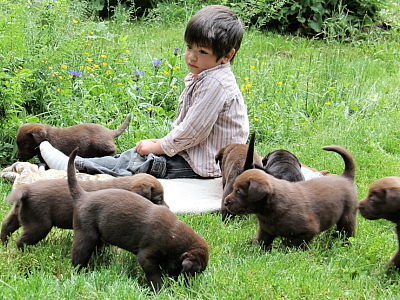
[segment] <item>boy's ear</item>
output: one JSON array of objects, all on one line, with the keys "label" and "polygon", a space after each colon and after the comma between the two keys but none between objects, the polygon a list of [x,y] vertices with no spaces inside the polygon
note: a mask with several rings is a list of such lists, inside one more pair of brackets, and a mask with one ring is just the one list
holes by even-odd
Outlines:
[{"label": "boy's ear", "polygon": [[236,52],[236,51],[233,47],[222,59],[222,63],[228,63],[232,58]]}]

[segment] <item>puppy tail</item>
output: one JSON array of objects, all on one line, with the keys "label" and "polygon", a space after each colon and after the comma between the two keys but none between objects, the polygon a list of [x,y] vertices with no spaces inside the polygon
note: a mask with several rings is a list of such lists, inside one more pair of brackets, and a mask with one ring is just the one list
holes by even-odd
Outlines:
[{"label": "puppy tail", "polygon": [[337,152],[336,153],[340,154],[343,159],[345,164],[345,168],[342,174],[340,175],[346,177],[354,181],[356,167],[355,162],[350,152],[344,148],[340,146],[336,145],[333,145],[329,146],[325,146],[321,149],[331,151]]},{"label": "puppy tail", "polygon": [[129,113],[127,117],[123,123],[120,127],[114,130],[113,129],[114,137],[118,137],[119,136],[125,131],[129,124],[131,120],[131,113]]},{"label": "puppy tail", "polygon": [[75,148],[71,153],[69,157],[68,164],[67,174],[68,176],[68,183],[69,189],[72,199],[76,202],[84,192],[84,191],[79,184],[77,179],[76,176],[75,166],[74,164],[75,158],[77,154],[78,148]]},{"label": "puppy tail", "polygon": [[248,149],[245,162],[243,167],[243,171],[247,170],[255,168],[254,167],[254,157],[255,139],[255,131],[253,131],[249,142]]},{"label": "puppy tail", "polygon": [[27,190],[27,186],[28,185],[24,184],[20,186],[11,191],[6,201],[10,204],[14,204],[16,202],[27,198],[29,194]]}]

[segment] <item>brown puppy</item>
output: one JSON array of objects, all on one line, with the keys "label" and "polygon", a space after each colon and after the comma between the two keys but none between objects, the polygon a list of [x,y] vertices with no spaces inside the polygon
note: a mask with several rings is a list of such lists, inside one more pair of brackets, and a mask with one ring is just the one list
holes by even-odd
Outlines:
[{"label": "brown puppy", "polygon": [[253,168],[253,164],[257,164],[261,166],[262,162],[261,158],[254,150],[255,133],[253,132],[250,140],[249,145],[241,144],[230,144],[225,147],[221,148],[215,158],[217,164],[218,162],[222,173],[222,179],[223,191],[221,205],[221,210],[222,220],[224,221],[231,215],[223,204],[226,196],[232,192],[233,188],[233,184],[235,180],[244,170],[248,169]]},{"label": "brown puppy", "polygon": [[390,221],[396,224],[396,228],[399,248],[397,252],[393,255],[388,264],[393,264],[400,271],[400,177],[391,176],[393,177],[384,177],[374,182],[369,188],[367,197],[358,203],[358,207],[360,212],[363,217],[370,220],[385,219]]},{"label": "brown puppy", "polygon": [[[20,248],[26,245],[33,245],[45,238],[53,226],[65,229],[72,229],[73,205],[73,201],[71,197],[66,179],[52,179],[48,180],[41,180],[28,184],[24,184],[14,189],[7,198],[7,202],[14,205],[3,221],[1,231],[1,242],[6,243],[13,232],[22,226],[25,230],[17,239],[17,244]],[[85,190],[90,191],[111,188],[115,188],[127,190],[138,193],[156,204],[161,205],[168,206],[164,201],[164,191],[162,185],[155,177],[144,173],[132,176],[115,178],[106,180],[90,181],[81,181],[81,185]]]},{"label": "brown puppy", "polygon": [[94,249],[103,241],[134,253],[146,276],[149,286],[158,292],[162,284],[162,271],[166,272],[170,276],[176,277],[180,274],[188,275],[201,272],[206,268],[209,256],[208,246],[205,240],[190,227],[181,221],[166,207],[155,205],[138,194],[118,189],[109,189],[90,192],[85,192],[78,183],[75,174],[74,161],[76,154],[75,149],[70,156],[68,167],[68,182],[71,195],[75,204],[73,218],[74,237],[73,241],[72,260],[73,266],[86,267]]},{"label": "brown puppy", "polygon": [[263,167],[265,172],[275,177],[275,178],[282,179],[293,182],[301,181],[305,180],[303,173],[301,171],[301,164],[297,157],[293,154],[286,150],[280,149],[271,152],[266,155],[262,160]]},{"label": "brown puppy", "polygon": [[309,242],[317,234],[330,228],[336,224],[339,231],[343,231],[348,236],[355,235],[357,206],[357,192],[354,184],[355,170],[355,162],[347,150],[339,146],[325,146],[323,150],[334,151],[341,155],[345,163],[345,170],[341,175],[315,178],[307,181],[292,182],[278,179],[258,169],[248,170],[238,176],[234,184],[234,191],[226,197],[224,204],[229,211],[235,214],[255,214],[259,222],[259,228],[255,241],[266,247],[270,246],[276,237],[284,237],[288,239],[289,243],[294,246],[300,246],[304,242]]},{"label": "brown puppy", "polygon": [[32,123],[23,124],[19,128],[17,133],[16,140],[18,147],[17,158],[25,161],[30,159],[36,155],[43,161],[38,148],[41,142],[48,141],[51,145],[68,156],[76,147],[79,147],[78,155],[82,157],[96,157],[107,156],[115,154],[116,150],[114,139],[122,134],[129,124],[131,117],[130,113],[121,126],[117,129],[111,130],[101,125],[90,123],[80,124],[65,128],[57,128],[47,125]]}]

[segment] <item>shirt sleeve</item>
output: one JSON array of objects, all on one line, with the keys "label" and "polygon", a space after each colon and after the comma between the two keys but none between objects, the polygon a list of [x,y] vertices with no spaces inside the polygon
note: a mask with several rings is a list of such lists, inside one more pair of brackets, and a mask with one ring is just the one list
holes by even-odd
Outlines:
[{"label": "shirt sleeve", "polygon": [[217,79],[210,77],[212,78],[203,79],[200,85],[192,95],[192,103],[186,113],[182,121],[173,128],[166,136],[161,139],[161,147],[167,156],[172,156],[186,149],[199,144],[207,138],[218,118],[219,113],[222,111],[227,95],[221,83]]}]

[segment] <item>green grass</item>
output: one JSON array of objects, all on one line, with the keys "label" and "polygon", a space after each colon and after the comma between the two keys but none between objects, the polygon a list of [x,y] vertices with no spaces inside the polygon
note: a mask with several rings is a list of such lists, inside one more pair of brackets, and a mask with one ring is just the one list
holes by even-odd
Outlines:
[{"label": "green grass", "polygon": [[[39,4],[28,8],[21,2],[0,0],[1,17],[0,22],[0,63],[10,71],[0,73],[1,96],[7,112],[0,111],[1,136],[0,157],[4,166],[16,161],[13,156],[15,132],[21,123],[36,121],[62,127],[84,122],[97,122],[115,129],[129,112],[133,112],[133,120],[127,132],[117,139],[119,152],[125,150],[142,138],[160,137],[168,132],[187,70],[182,57],[173,55],[173,47],[185,48],[182,38],[186,20],[193,13],[189,8],[185,20],[164,22],[127,22],[123,15],[110,22],[101,22],[86,17],[81,7],[71,8],[71,2],[60,0],[53,10],[46,10]],[[191,226],[208,241],[211,253],[209,267],[186,286],[179,282],[171,282],[155,297],[146,287],[143,274],[133,254],[111,247],[102,256],[93,258],[88,273],[75,274],[71,262],[72,231],[54,229],[49,236],[35,247],[29,247],[23,252],[16,248],[15,239],[21,231],[15,232],[7,246],[0,244],[0,299],[145,299],[149,298],[164,299],[398,299],[400,274],[380,271],[398,247],[393,225],[385,220],[371,221],[358,217],[357,236],[346,246],[332,236],[332,230],[317,236],[306,251],[285,248],[279,239],[275,241],[269,253],[250,243],[258,226],[253,216],[238,218],[225,226],[217,213],[178,216]],[[400,136],[399,131],[400,75],[399,28],[395,27],[390,31],[375,31],[349,44],[336,43],[331,40],[320,41],[263,32],[247,31],[233,68],[247,103],[252,129],[257,131],[256,150],[263,155],[274,149],[283,148],[293,152],[305,165],[337,173],[342,173],[343,163],[338,154],[321,150],[323,145],[338,144],[350,149],[357,163],[356,183],[360,199],[365,197],[369,184],[382,177],[399,175]],[[10,207],[5,200],[12,186],[8,181],[0,180],[0,219],[6,215]],[[393,18],[399,13],[400,6],[394,1],[385,13]],[[155,57],[169,63],[155,70],[151,62]],[[69,69],[82,71],[82,75],[74,80],[68,77]],[[145,73],[136,81],[134,70],[140,70]]]}]

